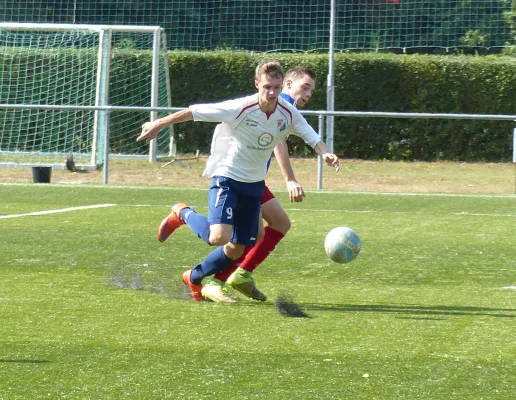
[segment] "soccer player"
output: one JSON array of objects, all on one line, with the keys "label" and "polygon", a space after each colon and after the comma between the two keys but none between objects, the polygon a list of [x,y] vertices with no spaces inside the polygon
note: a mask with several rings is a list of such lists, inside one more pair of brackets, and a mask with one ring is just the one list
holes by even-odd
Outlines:
[{"label": "soccer player", "polygon": [[182,280],[189,287],[192,298],[197,301],[202,301],[202,280],[227,268],[243,255],[245,246],[255,246],[260,218],[260,205],[265,187],[264,181],[270,157],[274,148],[290,134],[297,134],[320,155],[329,166],[339,168],[339,161],[336,155],[327,152],[327,146],[294,106],[279,97],[284,76],[282,66],[275,61],[258,65],[255,75],[255,83],[258,93],[254,95],[218,103],[193,105],[186,109],[148,123],[143,124],[141,135],[136,139],[149,141],[155,138],[165,125],[192,121],[220,122],[213,135],[211,154],[203,175],[212,178],[208,196],[208,216],[201,215],[184,203],[176,203],[161,230],[164,240],[185,223],[202,239],[210,245],[219,247],[213,251],[201,262],[191,269],[183,272]]},{"label": "soccer player", "polygon": [[[267,186],[261,201],[261,208],[262,218],[268,223],[265,228],[260,223],[259,239],[255,247],[246,247],[244,255],[231,266],[216,274],[203,286],[202,293],[204,297],[216,302],[225,302],[230,303],[236,301],[227,294],[225,283],[254,300],[264,301],[268,298],[257,288],[253,278],[252,273],[269,255],[288,232],[291,226],[291,222],[288,216]],[[281,97],[298,108],[302,108],[311,97],[315,89],[316,73],[310,68],[298,66],[290,69],[285,75]],[[274,154],[287,183],[287,188],[291,202],[302,202],[305,194],[301,186],[296,179],[290,163],[286,139],[276,146]]]}]

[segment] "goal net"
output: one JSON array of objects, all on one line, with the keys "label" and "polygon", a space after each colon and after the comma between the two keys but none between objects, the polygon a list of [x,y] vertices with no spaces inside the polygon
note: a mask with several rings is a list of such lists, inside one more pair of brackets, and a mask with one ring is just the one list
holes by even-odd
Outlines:
[{"label": "goal net", "polygon": [[[56,24],[15,24],[1,23],[0,28],[0,99],[0,166],[50,165],[56,168],[64,167],[66,156],[73,153],[75,162],[87,168],[98,168],[104,163],[105,151],[127,155],[148,154],[148,147],[135,142],[142,123],[160,116],[155,113],[130,111],[114,112],[92,109],[103,106],[170,107],[170,97],[168,83],[168,65],[166,57],[166,37],[159,27],[70,25]],[[170,132],[165,132],[155,147],[155,153],[168,152]]]}]

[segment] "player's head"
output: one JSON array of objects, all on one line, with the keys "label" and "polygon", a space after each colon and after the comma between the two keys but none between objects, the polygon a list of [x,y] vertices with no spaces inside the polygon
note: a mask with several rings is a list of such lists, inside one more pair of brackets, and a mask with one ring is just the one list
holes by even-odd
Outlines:
[{"label": "player's head", "polygon": [[270,107],[275,107],[277,100],[282,89],[282,85],[284,78],[284,74],[283,69],[279,63],[275,61],[271,61],[258,65],[255,72],[255,86],[258,90],[259,96],[259,101],[261,106]]},{"label": "player's head", "polygon": [[282,91],[287,94],[295,100],[297,109],[303,107],[311,97],[315,89],[316,74],[315,71],[307,67],[297,66],[289,69],[285,75]]}]

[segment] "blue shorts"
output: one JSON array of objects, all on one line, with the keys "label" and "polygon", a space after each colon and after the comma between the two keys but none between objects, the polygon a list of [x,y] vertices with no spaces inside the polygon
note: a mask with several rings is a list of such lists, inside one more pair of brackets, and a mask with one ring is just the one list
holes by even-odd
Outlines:
[{"label": "blue shorts", "polygon": [[261,199],[263,195],[265,186],[264,181],[249,183],[239,182],[229,178],[221,177],[216,176],[212,178],[209,192],[208,205],[209,203],[208,220],[210,225],[217,224],[226,224],[234,226],[230,242],[248,246],[254,246],[258,232],[260,213]]}]

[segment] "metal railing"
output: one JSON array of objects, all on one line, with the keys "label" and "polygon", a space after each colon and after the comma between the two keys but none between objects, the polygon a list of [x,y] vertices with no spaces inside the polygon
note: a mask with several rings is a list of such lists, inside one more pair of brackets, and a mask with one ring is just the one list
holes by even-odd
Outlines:
[{"label": "metal railing", "polygon": [[[474,120],[503,121],[516,121],[516,115],[494,114],[467,114],[445,113],[408,113],[386,112],[340,111],[330,111],[306,110],[300,112],[305,115],[312,115],[318,117],[318,133],[324,141],[324,134],[325,118],[329,116],[342,117],[383,118],[428,119],[451,119]],[[184,110],[184,107],[145,107],[123,106],[89,106],[67,105],[39,105],[17,104],[0,104],[0,109],[23,110],[48,110],[71,111],[97,111],[104,112],[108,126],[104,146],[104,156],[103,183],[108,185],[109,173],[109,146],[110,134],[109,129],[110,113],[113,112],[174,112]],[[318,158],[317,188],[322,190],[322,177],[323,173],[321,156]],[[513,130],[513,163],[516,163],[516,126]]]}]

